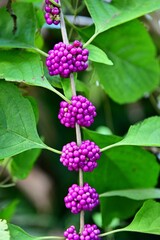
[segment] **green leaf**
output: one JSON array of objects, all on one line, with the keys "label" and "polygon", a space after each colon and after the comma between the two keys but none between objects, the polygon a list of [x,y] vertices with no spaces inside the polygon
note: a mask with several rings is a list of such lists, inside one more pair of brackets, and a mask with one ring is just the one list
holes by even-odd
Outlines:
[{"label": "green leaf", "polygon": [[21,95],[18,89],[14,84],[5,82],[6,81],[0,81],[0,125],[0,159],[12,156],[20,153],[27,150],[37,148],[44,148],[46,147],[39,137],[37,132],[36,127],[35,117],[33,112],[32,107],[29,101]]},{"label": "green leaf", "polygon": [[17,200],[14,200],[11,202],[6,206],[4,207],[6,208],[1,209],[0,214],[0,218],[2,219],[6,219],[4,220],[10,221],[14,214],[16,210],[16,208],[19,202],[19,200],[15,199]]},{"label": "green leaf", "polygon": [[143,204],[142,208],[138,211],[130,225],[125,228],[124,229],[124,230],[131,231],[146,233],[160,235],[160,203],[156,202],[152,200],[148,200]]},{"label": "green leaf", "polygon": [[99,48],[95,46],[90,44],[89,46],[88,44],[86,48],[89,50],[89,60],[93,61],[94,62],[102,63],[108,65],[113,65],[113,62],[107,57],[106,53]]},{"label": "green leaf", "polygon": [[19,179],[25,179],[29,174],[35,162],[39,156],[41,152],[41,149],[33,149],[21,153],[13,157],[13,159],[11,163],[11,172],[12,176],[13,176]]},{"label": "green leaf", "polygon": [[152,189],[146,188],[148,189],[129,189],[121,190],[109,191],[105,193],[103,193],[99,196],[102,197],[110,197],[117,196],[124,197],[135,200],[139,200],[154,199],[159,199],[160,197],[160,189],[154,189],[150,188]]},{"label": "green leaf", "polygon": [[[100,160],[98,160],[98,166],[93,172],[84,174],[84,178],[91,186],[95,187],[99,194],[110,191],[119,190],[143,188],[153,188],[157,184],[157,180],[159,175],[159,166],[154,155],[139,147],[127,146],[118,147],[102,153]],[[104,198],[100,198],[102,214],[103,226],[105,227],[115,218],[126,219],[133,216],[138,208],[142,205],[142,201],[135,200],[129,199],[123,197],[113,196],[115,197]],[[104,144],[108,145],[116,143],[121,138],[111,135],[105,135],[96,133],[93,131],[85,129],[84,132],[84,138],[89,139],[95,142],[100,148],[104,146]]]},{"label": "green leaf", "polygon": [[95,32],[98,34],[108,29],[136,18],[137,18],[150,12],[160,9],[160,1],[158,0],[146,0],[144,3],[144,0],[124,0],[118,1],[120,0],[115,0],[110,3],[105,2],[107,1],[100,0],[96,2],[96,6],[95,7],[95,2],[92,0],[85,0],[86,5],[94,22],[96,27]]},{"label": "green leaf", "polygon": [[13,20],[12,18],[6,10],[6,7],[1,8],[0,11],[1,20],[0,23],[0,47],[25,48],[29,48],[34,46],[34,42],[36,27],[36,19],[34,9],[32,3],[13,3],[12,5],[13,11],[17,17],[17,30],[14,35],[13,30]]},{"label": "green leaf", "polygon": [[140,122],[140,123],[133,125],[129,128],[128,132],[124,138],[124,139],[120,141],[117,145],[127,145],[146,146],[155,146],[160,147],[160,117],[156,116],[155,116],[148,118],[143,121]]},{"label": "green leaf", "polygon": [[137,20],[132,21],[112,29],[100,35],[95,39],[94,44],[103,50],[111,60],[114,65],[112,66],[108,66],[104,64],[94,63],[94,67],[95,75],[92,75],[92,81],[96,81],[98,80],[101,86],[108,95],[115,101],[121,104],[127,103],[134,102],[143,97],[147,93],[152,92],[158,86],[159,82],[159,67],[157,59],[155,58],[156,54],[155,47],[144,25]]},{"label": "green leaf", "polygon": [[28,52],[24,50],[15,49],[15,50],[4,51],[0,50],[0,79],[4,79],[8,81],[24,82],[25,83],[31,85],[40,86],[48,88],[52,87],[51,86],[47,80],[45,79],[43,70],[43,66],[39,55],[34,53]]},{"label": "green leaf", "polygon": [[36,240],[36,237],[34,237],[30,235],[23,230],[19,227],[15,225],[11,224],[8,224],[8,226],[11,236],[10,240],[23,240],[21,239],[26,240]]},{"label": "green leaf", "polygon": [[8,230],[8,226],[6,220],[4,220],[0,219],[0,240],[12,240],[10,238],[10,234]]}]

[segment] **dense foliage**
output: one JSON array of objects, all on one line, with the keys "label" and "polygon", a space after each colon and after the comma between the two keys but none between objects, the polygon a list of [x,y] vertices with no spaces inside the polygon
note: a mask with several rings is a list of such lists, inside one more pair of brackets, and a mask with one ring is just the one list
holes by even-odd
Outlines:
[{"label": "dense foliage", "polygon": [[[160,202],[159,176],[160,168],[159,164],[160,156],[160,75],[159,60],[160,46],[158,40],[160,33],[157,16],[160,6],[160,0],[115,0],[111,1],[75,0],[47,1],[46,5],[42,0],[9,0],[0,2],[0,189],[0,240],[18,240],[63,239],[63,231],[66,239],[83,239],[93,231],[92,237],[86,239],[136,239],[159,239],[160,231]],[[43,173],[54,190],[53,197],[47,196],[49,207],[41,205],[41,198],[45,192],[45,184],[34,172],[34,168]],[[33,186],[37,179],[42,184],[42,188]],[[28,178],[32,177],[28,183],[22,180]],[[89,210],[83,217],[84,211]],[[50,16],[52,10],[54,18]],[[78,179],[79,170],[79,185],[77,185]],[[47,234],[49,237],[40,237]],[[78,231],[80,227],[80,236]]]}]

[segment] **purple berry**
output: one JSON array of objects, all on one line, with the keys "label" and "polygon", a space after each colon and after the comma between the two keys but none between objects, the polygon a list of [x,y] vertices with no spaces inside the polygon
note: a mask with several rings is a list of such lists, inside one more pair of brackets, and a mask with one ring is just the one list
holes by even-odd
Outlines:
[{"label": "purple berry", "polygon": [[80,236],[80,240],[99,240],[101,239],[97,236],[100,234],[100,231],[95,224],[91,225],[90,224],[86,224],[85,223],[84,228]]},{"label": "purple berry", "polygon": [[85,172],[90,172],[94,170],[97,166],[97,161],[100,157],[101,153],[100,154],[100,149],[95,143],[90,141],[91,140],[84,140],[86,141],[82,141],[81,145],[79,146],[74,142],[69,143],[63,146],[62,153],[60,158],[60,162],[65,166],[67,167],[69,171],[77,171],[80,169],[81,169]]},{"label": "purple berry", "polygon": [[[53,3],[48,0],[45,0],[46,5],[45,8],[45,13],[46,11],[45,17],[47,24],[51,25],[52,24],[58,25],[60,22],[60,8],[56,7]],[[59,0],[55,0],[56,3],[59,3]]]},{"label": "purple berry", "polygon": [[[69,127],[74,128],[76,123],[84,127],[88,127],[94,122],[94,118],[96,115],[96,109],[94,105],[86,98],[83,96],[79,95],[77,96],[72,96],[70,104],[64,101],[63,100],[60,104],[60,108],[59,112],[58,117],[61,123],[67,127]],[[47,61],[46,63],[49,65],[49,64]],[[67,70],[69,69],[64,69]]]},{"label": "purple berry", "polygon": [[64,232],[64,236],[66,240],[79,240],[80,239],[79,234],[77,234],[75,227],[76,226],[71,225],[73,226],[71,226]]},{"label": "purple berry", "polygon": [[[88,53],[89,53],[87,49],[83,49],[83,47],[82,43],[77,40],[75,40],[73,44],[69,44],[67,45],[61,42],[60,42],[54,46],[53,50],[48,52],[49,55],[46,60],[46,64],[48,68],[49,72],[53,70],[53,74],[56,67],[52,63],[53,59],[58,65],[58,70],[60,66],[62,70],[58,71],[59,72],[53,75],[55,75],[59,74],[60,76],[65,78],[69,77],[70,73],[75,72],[83,71],[87,69],[88,65]],[[51,13],[49,12],[48,11],[45,15],[46,21],[50,24],[54,21],[56,25],[57,23],[58,25],[59,21],[58,15],[50,15],[54,10],[59,11],[55,8],[51,10]],[[50,64],[47,63],[50,62]],[[65,65],[62,64],[65,63]]]},{"label": "purple berry", "polygon": [[65,204],[66,208],[69,208],[73,214],[76,214],[83,210],[86,211],[90,211],[99,204],[99,196],[95,189],[90,186],[89,185],[88,183],[84,183],[84,184],[82,187],[77,185],[78,184],[73,184],[68,190],[68,194],[64,199]]}]

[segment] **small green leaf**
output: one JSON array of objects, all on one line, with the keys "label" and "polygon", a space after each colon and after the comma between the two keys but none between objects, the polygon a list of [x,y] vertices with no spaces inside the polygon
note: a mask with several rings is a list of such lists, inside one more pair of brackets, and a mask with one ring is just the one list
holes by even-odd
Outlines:
[{"label": "small green leaf", "polygon": [[16,210],[16,208],[19,202],[19,200],[15,199],[17,200],[14,200],[11,202],[6,206],[4,207],[6,208],[1,209],[0,214],[0,218],[2,219],[6,219],[4,220],[10,221],[14,214]]},{"label": "small green leaf", "polygon": [[110,3],[106,3],[108,2],[102,0],[96,1],[96,5],[95,7],[95,2],[92,0],[85,0],[86,5],[95,24],[96,30],[94,31],[98,34],[110,28],[129,21],[133,19],[137,18],[150,12],[160,9],[160,1],[158,0],[145,0],[145,3],[144,0],[129,0],[123,1],[115,0]]},{"label": "small green leaf", "polygon": [[11,240],[9,231],[8,230],[8,226],[6,220],[4,220],[0,219],[0,240]]},{"label": "small green leaf", "polygon": [[86,48],[89,50],[89,60],[93,61],[94,62],[102,63],[108,65],[113,65],[113,62],[107,57],[106,53],[99,48],[95,46],[90,44],[89,46],[88,44]]},{"label": "small green leaf", "polygon": [[45,148],[45,144],[41,140],[38,135],[36,128],[36,124],[35,117],[33,112],[32,107],[29,101],[21,95],[18,89],[14,84],[5,82],[6,81],[0,81],[0,88],[1,92],[0,97],[0,150],[1,148],[0,155],[0,159],[12,156],[20,153],[27,150],[35,148]]},{"label": "small green leaf", "polygon": [[135,200],[139,200],[154,199],[160,199],[160,189],[148,188],[146,189],[129,189],[121,190],[109,191],[105,193],[103,193],[99,196],[102,197],[110,197],[117,196],[124,197]]},{"label": "small green leaf", "polygon": [[153,234],[160,235],[160,203],[156,202],[152,200],[148,200],[143,204],[142,208],[138,211],[130,225],[125,228],[124,229],[124,230],[138,232]]}]

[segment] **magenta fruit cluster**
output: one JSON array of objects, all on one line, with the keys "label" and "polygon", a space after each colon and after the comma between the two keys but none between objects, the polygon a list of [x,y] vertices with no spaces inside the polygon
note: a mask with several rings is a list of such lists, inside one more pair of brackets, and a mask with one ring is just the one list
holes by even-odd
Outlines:
[{"label": "magenta fruit cluster", "polygon": [[64,232],[64,236],[66,240],[79,240],[80,239],[79,234],[77,234],[75,227],[76,226],[71,225],[73,226],[71,226]]},{"label": "magenta fruit cluster", "polygon": [[91,225],[90,224],[86,224],[85,223],[84,228],[81,234],[78,234],[76,231],[75,226],[73,226],[73,225],[68,228],[64,233],[64,238],[65,236],[66,240],[99,240],[101,239],[97,236],[100,234],[100,230],[98,228],[95,224]]},{"label": "magenta fruit cluster", "polygon": [[89,185],[88,183],[84,183],[83,187],[76,184],[73,184],[68,190],[68,194],[64,199],[65,204],[66,208],[69,208],[73,214],[76,214],[80,212],[81,211],[90,211],[99,204],[99,196],[95,189],[90,186]]},{"label": "magenta fruit cluster", "polygon": [[[53,24],[58,25],[60,22],[60,11],[59,7],[55,6],[53,3],[48,0],[45,0],[46,5],[45,6],[45,13],[46,11],[45,15],[46,23],[49,25]],[[57,3],[59,3],[59,0],[53,0]]]},{"label": "magenta fruit cluster", "polygon": [[75,40],[72,44],[68,44],[68,45],[62,42],[58,42],[60,43],[54,45],[53,49],[48,52],[49,55],[46,60],[46,66],[48,67],[49,73],[51,76],[60,74],[60,76],[65,78],[69,77],[70,73],[76,72],[83,71],[87,69],[88,65],[87,60],[88,62],[88,57],[89,51],[83,47],[82,43],[77,40]]},{"label": "magenta fruit cluster", "polygon": [[100,234],[100,231],[95,224],[91,225],[90,224],[86,224],[85,223],[84,228],[81,234],[80,239],[81,240],[99,240],[101,239],[97,236]]},{"label": "magenta fruit cluster", "polygon": [[85,172],[89,172],[93,171],[93,169],[97,167],[97,161],[100,157],[101,153],[100,154],[100,149],[95,143],[90,141],[91,140],[85,140],[84,142],[83,140],[80,146],[77,146],[76,142],[72,142],[67,144],[63,146],[62,151],[61,157],[60,158],[60,162],[65,166],[71,171],[77,171],[80,169],[81,169]]},{"label": "magenta fruit cluster", "polygon": [[76,123],[84,127],[88,127],[94,122],[94,118],[96,115],[96,109],[94,105],[86,98],[83,96],[80,95],[76,96],[72,96],[71,101],[71,103],[70,103],[63,101],[60,104],[60,108],[59,112],[58,117],[61,123],[67,127],[69,127],[74,128]]}]

